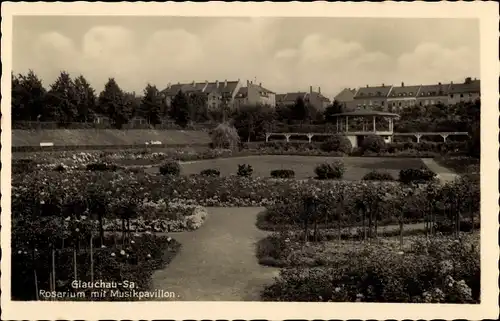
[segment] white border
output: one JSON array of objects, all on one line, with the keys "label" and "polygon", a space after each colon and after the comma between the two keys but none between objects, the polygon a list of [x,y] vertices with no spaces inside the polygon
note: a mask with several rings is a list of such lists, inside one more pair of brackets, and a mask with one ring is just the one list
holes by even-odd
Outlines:
[{"label": "white border", "polygon": [[[422,2],[346,3],[328,3],[324,2],[306,3],[224,3],[220,2],[198,3],[90,3],[83,2],[65,3],[17,3],[3,2],[2,7],[2,105],[1,134],[2,183],[1,187],[2,223],[1,299],[2,319],[84,319],[88,320],[107,319],[231,319],[238,318],[253,319],[257,318],[274,320],[295,318],[312,319],[374,319],[473,319],[496,318],[498,314],[498,261],[499,255],[497,239],[498,225],[498,120],[498,78],[499,74],[498,53],[498,4],[494,2],[475,2],[449,2],[427,3]],[[480,20],[481,92],[482,96],[481,131],[482,156],[481,163],[481,235],[482,301],[480,305],[385,304],[354,303],[255,303],[233,302],[150,302],[124,303],[94,302],[89,303],[73,302],[10,302],[10,196],[11,140],[10,95],[11,85],[10,78],[12,51],[12,19],[13,15],[133,15],[221,16],[341,17],[456,18],[476,18]]]}]

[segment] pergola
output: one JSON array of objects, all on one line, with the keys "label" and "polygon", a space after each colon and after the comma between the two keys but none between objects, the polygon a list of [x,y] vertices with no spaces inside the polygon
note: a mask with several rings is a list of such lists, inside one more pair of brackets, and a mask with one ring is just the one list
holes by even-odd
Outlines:
[{"label": "pergola", "polygon": [[[399,119],[399,115],[394,113],[374,111],[355,111],[351,112],[347,112],[335,114],[331,115],[336,118],[337,132],[352,133],[376,133],[380,134],[387,133],[393,133],[394,129],[394,119]],[[349,130],[349,120],[357,119],[362,118],[362,130]],[[377,130],[377,118],[379,119],[383,118],[388,120],[388,130]]]}]

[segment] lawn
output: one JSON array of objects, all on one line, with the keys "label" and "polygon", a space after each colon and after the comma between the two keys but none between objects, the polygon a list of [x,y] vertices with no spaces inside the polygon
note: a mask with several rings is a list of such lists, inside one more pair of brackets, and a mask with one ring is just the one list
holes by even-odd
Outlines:
[{"label": "lawn", "polygon": [[202,170],[210,168],[218,169],[222,176],[228,176],[236,173],[238,168],[238,164],[250,164],[253,168],[253,176],[264,177],[270,177],[270,170],[279,169],[290,169],[295,171],[295,177],[299,179],[306,179],[314,176],[314,169],[318,164],[329,161],[342,160],[347,168],[343,179],[350,180],[360,180],[367,173],[373,170],[386,171],[392,174],[394,178],[397,178],[401,169],[410,168],[418,168],[424,165],[419,158],[407,158],[355,157],[343,157],[301,156],[271,155],[265,155],[263,156],[252,156],[205,160],[190,162],[186,162],[182,164],[182,175],[199,174]]}]

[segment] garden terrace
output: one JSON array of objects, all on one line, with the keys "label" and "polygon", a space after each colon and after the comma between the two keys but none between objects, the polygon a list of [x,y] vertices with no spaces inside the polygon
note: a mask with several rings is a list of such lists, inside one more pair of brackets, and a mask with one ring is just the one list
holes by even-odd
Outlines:
[{"label": "garden terrace", "polygon": [[73,149],[77,148],[84,149],[89,149],[119,147],[123,146],[132,147],[161,145],[162,146],[181,145],[185,146],[202,145],[208,146],[211,141],[207,132],[190,130],[144,130],[140,129],[128,130],[98,129],[56,129],[52,130],[12,130],[12,143],[13,151],[27,149],[43,150],[53,148]]}]

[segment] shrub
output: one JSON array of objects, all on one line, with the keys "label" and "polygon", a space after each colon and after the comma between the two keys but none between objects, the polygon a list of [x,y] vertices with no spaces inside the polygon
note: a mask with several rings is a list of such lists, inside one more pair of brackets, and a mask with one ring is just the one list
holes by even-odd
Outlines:
[{"label": "shrub", "polygon": [[177,162],[168,162],[160,166],[160,173],[163,175],[175,176],[179,176],[180,174],[181,169],[179,163]]},{"label": "shrub", "polygon": [[252,175],[253,171],[253,169],[251,165],[247,164],[239,164],[238,167],[237,175],[241,177],[249,177]]},{"label": "shrub", "polygon": [[342,135],[334,135],[326,141],[325,142],[321,144],[320,148],[322,151],[329,152],[341,152],[346,154],[350,153],[352,149],[352,145],[350,141],[346,136]]},{"label": "shrub", "polygon": [[325,163],[318,165],[315,169],[315,173],[318,179],[338,179],[342,178],[345,172],[345,165],[340,161],[334,161],[336,162],[329,163]]},{"label": "shrub", "polygon": [[89,163],[91,164],[87,164],[86,169],[90,171],[115,171],[119,169],[119,168],[116,164],[100,163]]},{"label": "shrub", "polygon": [[262,295],[264,301],[319,302],[373,302],[438,303],[479,303],[480,283],[480,261],[479,248],[472,243],[447,239],[421,245],[419,251],[407,252],[399,252],[392,249],[367,245],[366,249],[349,251],[348,255],[339,257],[331,267],[311,268],[296,267],[283,269],[273,285],[267,286]]},{"label": "shrub", "polygon": [[220,175],[220,171],[216,169],[205,169],[200,172],[200,175],[204,176],[213,177],[219,177]]},{"label": "shrub", "polygon": [[30,159],[19,159],[17,160],[13,160],[11,166],[13,174],[14,173],[23,173],[30,172],[34,170],[35,170],[37,165],[35,161]]},{"label": "shrub", "polygon": [[400,182],[407,184],[414,183],[423,183],[432,181],[435,177],[437,175],[433,172],[425,168],[415,169],[409,168],[411,169],[402,169],[399,174],[399,178]]},{"label": "shrub", "polygon": [[294,178],[295,174],[296,173],[292,170],[286,169],[279,169],[277,170],[272,170],[270,174],[272,178]]},{"label": "shrub", "polygon": [[393,176],[390,173],[386,172],[372,171],[368,173],[363,177],[363,180],[367,180],[386,181],[390,181],[394,180]]},{"label": "shrub", "polygon": [[219,148],[235,150],[239,147],[240,143],[240,139],[237,130],[232,126],[226,123],[222,123],[217,126],[211,133],[212,144],[211,145],[212,148]]},{"label": "shrub", "polygon": [[375,135],[369,135],[364,138],[361,145],[363,152],[371,152],[378,153],[384,150],[386,146],[386,144],[384,140],[381,136]]}]

